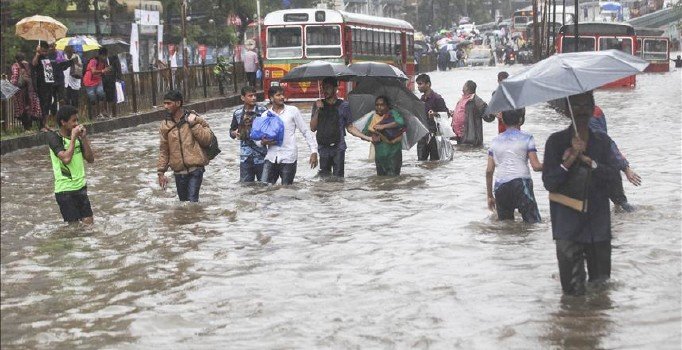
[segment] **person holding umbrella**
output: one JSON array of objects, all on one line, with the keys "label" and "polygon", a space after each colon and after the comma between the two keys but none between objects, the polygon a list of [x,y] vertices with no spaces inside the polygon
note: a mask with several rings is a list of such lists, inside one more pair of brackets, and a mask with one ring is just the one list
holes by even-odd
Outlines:
[{"label": "person holding umbrella", "polygon": [[402,137],[406,130],[404,118],[396,110],[392,109],[391,102],[386,96],[378,96],[375,100],[375,110],[374,114],[367,122],[363,130],[364,134],[370,136],[375,146],[375,165],[378,176],[396,176],[400,175],[402,163]]},{"label": "person holding umbrella", "polygon": [[36,52],[31,62],[36,79],[36,91],[39,97],[42,115],[39,120],[39,126],[41,131],[49,131],[46,127],[46,119],[51,110],[53,95],[57,81],[57,72],[62,72],[73,64],[73,61],[69,60],[58,62],[48,56],[49,45],[42,40],[36,48]]},{"label": "person holding umbrella", "polygon": [[346,145],[344,134],[344,129],[352,135],[367,141],[371,142],[372,138],[364,134],[353,125],[349,103],[337,97],[338,83],[336,78],[332,77],[328,77],[322,80],[322,90],[325,98],[318,100],[313,104],[310,125],[311,131],[316,132],[316,138],[318,146],[319,161],[320,165],[319,176],[326,176],[332,175],[335,177],[344,178],[344,173],[345,155]]},{"label": "person holding umbrella", "polygon": [[15,55],[15,62],[11,67],[11,75],[10,82],[19,88],[14,101],[15,111],[15,117],[21,120],[25,130],[29,130],[33,124],[33,120],[41,117],[40,101],[34,88],[32,76],[32,71],[23,53],[20,52]]},{"label": "person holding umbrella", "polygon": [[559,192],[563,186],[568,185],[574,173],[582,168],[591,174],[586,182],[586,210],[580,211],[556,201],[550,201],[550,210],[553,237],[555,241],[562,289],[566,295],[583,295],[586,290],[585,285],[586,279],[585,264],[587,264],[588,281],[596,284],[605,282],[610,278],[611,268],[611,226],[608,188],[618,174],[618,163],[611,150],[611,140],[606,134],[593,132],[589,127],[589,121],[593,114],[595,103],[592,91],[569,96],[569,114],[572,109],[575,124],[564,130],[551,135],[546,142],[542,178],[545,188],[551,193]]}]

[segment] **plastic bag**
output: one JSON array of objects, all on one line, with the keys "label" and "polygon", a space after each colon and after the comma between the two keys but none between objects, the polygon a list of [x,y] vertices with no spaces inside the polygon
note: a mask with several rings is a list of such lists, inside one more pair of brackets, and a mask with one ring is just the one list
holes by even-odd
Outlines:
[{"label": "plastic bag", "polygon": [[284,135],[284,124],[281,118],[276,114],[269,110],[265,116],[260,116],[254,119],[251,130],[250,136],[252,140],[256,141],[265,138],[271,140],[275,140],[277,146],[282,146]]},{"label": "plastic bag", "polygon": [[262,77],[262,70],[260,69],[259,68],[256,72],[256,79],[261,79]]},{"label": "plastic bag", "polygon": [[116,91],[116,103],[123,103],[125,100],[124,88],[125,84],[123,81],[116,81],[115,85]]}]

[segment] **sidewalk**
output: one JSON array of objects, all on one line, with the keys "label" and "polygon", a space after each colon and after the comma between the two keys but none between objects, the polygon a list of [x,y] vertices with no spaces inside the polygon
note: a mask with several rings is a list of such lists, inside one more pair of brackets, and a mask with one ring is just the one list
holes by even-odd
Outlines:
[{"label": "sidewalk", "polygon": [[[143,124],[160,121],[164,118],[164,110],[162,107],[154,110],[147,111],[106,120],[96,120],[88,125],[88,134],[106,132],[118,129],[131,127]],[[0,141],[0,156],[21,149],[45,145],[47,144],[47,134],[43,132],[34,134],[30,134]],[[241,103],[239,94],[204,99],[191,101],[183,107],[194,110],[200,113],[205,113],[212,110],[221,109],[237,105]],[[262,90],[257,94],[260,101],[263,97]]]}]

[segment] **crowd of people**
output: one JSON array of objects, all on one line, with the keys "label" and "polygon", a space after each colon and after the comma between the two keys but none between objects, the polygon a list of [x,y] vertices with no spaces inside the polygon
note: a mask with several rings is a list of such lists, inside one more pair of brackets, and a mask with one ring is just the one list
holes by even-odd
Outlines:
[{"label": "crowd of people", "polygon": [[[591,92],[570,96],[569,100],[575,124],[550,136],[546,142],[543,162],[539,161],[533,134],[520,130],[526,119],[524,108],[485,115],[486,104],[476,93],[476,84],[472,81],[465,82],[461,96],[453,110],[449,110],[443,98],[432,89],[429,75],[421,74],[416,79],[428,120],[428,133],[417,143],[418,160],[438,160],[437,146],[431,139],[440,132],[435,120],[442,112],[450,118],[455,142],[472,147],[483,146],[482,121],[498,120],[499,135],[492,140],[488,152],[486,175],[487,206],[502,220],[513,220],[517,209],[525,223],[541,222],[530,171],[542,172],[543,185],[550,193],[550,213],[562,288],[566,294],[584,294],[586,280],[601,284],[610,277],[611,235],[609,199],[626,211],[634,210],[624,195],[620,171],[637,187],[642,179],[632,170],[615,143],[607,134],[606,121]],[[229,131],[229,137],[240,142],[239,182],[291,185],[295,179],[299,154],[295,133],[302,133],[310,153],[308,164],[312,168],[320,167],[318,176],[342,179],[345,175],[346,133],[372,144],[377,176],[398,176],[402,165],[402,140],[407,129],[405,120],[386,96],[376,96],[374,111],[354,123],[348,103],[337,96],[338,81],[334,78],[325,78],[322,84],[323,97],[313,103],[310,123],[305,123],[297,106],[285,104],[284,88],[273,85],[269,90],[269,108],[256,102],[256,89],[250,85],[241,89],[242,105],[234,110]],[[211,159],[206,150],[216,137],[204,118],[184,108],[182,93],[171,89],[164,97],[165,118],[160,125],[160,151],[157,165],[158,185],[165,189],[170,181],[165,172],[172,169],[179,201],[198,202],[205,169]],[[78,109],[65,104],[56,114],[59,129],[47,134],[54,177],[54,193],[65,222],[93,223],[93,215],[88,196],[84,162],[92,163],[95,159],[86,128],[78,123]],[[587,206],[577,208],[551,197],[573,182],[574,173],[588,172],[590,180],[584,182]],[[253,138],[252,128],[258,118],[276,118],[283,126],[282,138]],[[509,76],[505,71],[498,74],[498,83]]]},{"label": "crowd of people", "polygon": [[21,120],[24,129],[29,130],[36,124],[40,131],[49,131],[49,125],[56,116],[58,106],[72,106],[78,109],[80,102],[81,89],[85,90],[90,106],[90,119],[116,116],[116,106],[117,98],[116,83],[122,76],[120,63],[116,55],[109,55],[106,48],[100,48],[96,57],[84,62],[80,55],[74,52],[73,46],[66,46],[63,51],[56,50],[55,44],[48,44],[43,41],[36,48],[34,56],[28,61],[26,56],[22,53],[16,54],[11,69],[10,82],[20,89],[15,96],[14,113],[15,118]]}]

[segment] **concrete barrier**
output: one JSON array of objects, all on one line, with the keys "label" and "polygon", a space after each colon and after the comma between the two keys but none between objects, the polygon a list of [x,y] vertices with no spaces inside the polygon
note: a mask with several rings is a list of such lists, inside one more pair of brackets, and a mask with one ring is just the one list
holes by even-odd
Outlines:
[{"label": "concrete barrier", "polygon": [[[107,120],[101,120],[95,121],[88,126],[88,133],[100,133],[160,121],[164,118],[164,109],[159,109]],[[41,132],[41,133],[26,135],[10,139],[0,141],[0,154],[3,155],[18,150],[33,147],[42,146],[47,144],[47,133]],[[235,96],[222,97],[200,101],[187,103],[185,108],[197,111],[199,113],[205,113],[212,110],[221,109],[241,104],[240,94]],[[261,91],[258,95],[259,100],[263,100],[263,94]]]}]

